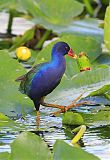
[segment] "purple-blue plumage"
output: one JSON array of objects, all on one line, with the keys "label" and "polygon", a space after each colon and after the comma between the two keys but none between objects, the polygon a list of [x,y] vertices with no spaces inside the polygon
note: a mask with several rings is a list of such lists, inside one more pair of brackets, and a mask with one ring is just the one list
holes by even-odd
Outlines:
[{"label": "purple-blue plumage", "polygon": [[34,103],[36,110],[39,110],[40,102],[41,98],[52,92],[58,85],[59,84],[64,73],[66,68],[66,64],[65,57],[64,57],[70,50],[70,48],[68,44],[64,42],[59,42],[55,44],[52,50],[52,57],[50,61],[46,63],[44,63],[37,65],[34,67],[26,74],[25,75],[18,78],[17,81],[20,80],[21,82],[20,87],[20,91],[23,93],[28,95]]}]

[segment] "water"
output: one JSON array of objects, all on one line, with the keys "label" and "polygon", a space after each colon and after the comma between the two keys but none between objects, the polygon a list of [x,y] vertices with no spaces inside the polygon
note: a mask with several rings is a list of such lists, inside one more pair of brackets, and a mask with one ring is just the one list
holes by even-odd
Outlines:
[{"label": "water", "polygon": [[[36,134],[42,137],[51,149],[56,139],[60,139],[65,140],[68,144],[71,140],[71,137],[69,137],[66,131],[65,133],[64,126],[62,126],[62,120],[61,116],[57,117],[52,117],[45,113],[50,113],[52,112],[48,110],[50,109],[43,108],[42,110],[43,114],[41,114],[41,117],[40,130],[37,129],[36,124],[35,116],[32,114],[33,115],[28,114],[25,118],[27,118],[25,120],[21,119],[17,120],[17,123],[19,123],[21,127],[21,129],[17,127],[17,129],[13,130],[7,127],[2,129],[0,132],[0,152],[4,152],[6,151],[11,152],[10,147],[10,145],[20,132],[25,130],[28,131],[34,132]],[[110,136],[108,135],[110,128],[108,125],[107,126],[103,126],[99,127],[91,126],[87,129],[80,143],[79,143],[82,148],[87,151],[97,156],[103,160],[110,159]]]},{"label": "water", "polygon": [[[31,29],[29,28],[35,25],[29,21],[24,19],[25,18],[15,17],[13,21],[12,32],[12,34],[20,35],[24,33],[26,30]],[[6,33],[7,28],[8,24],[8,17],[9,17],[8,13],[2,12],[0,14],[0,33]]]}]

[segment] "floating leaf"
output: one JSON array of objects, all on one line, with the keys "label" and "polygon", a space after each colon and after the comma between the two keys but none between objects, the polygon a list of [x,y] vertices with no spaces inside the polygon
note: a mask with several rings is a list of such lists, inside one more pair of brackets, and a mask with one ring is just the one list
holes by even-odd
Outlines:
[{"label": "floating leaf", "polygon": [[51,153],[47,146],[47,144],[38,136],[30,132],[24,132],[22,133],[21,133],[11,145],[11,159],[13,160],[17,159],[15,160],[37,160],[35,159],[41,160],[45,159],[46,160],[50,160],[51,158]]},{"label": "floating leaf", "polygon": [[[24,0],[19,2],[21,3],[21,4],[24,8],[29,13],[35,18],[35,22],[37,22],[37,24],[40,24],[44,26],[51,25],[58,25],[56,24],[62,25],[62,24],[66,25],[71,22],[73,21],[73,17],[75,17],[79,15],[83,10],[83,4],[75,0],[74,1],[72,0],[56,0],[54,4],[51,0],[36,0],[32,2],[31,0]],[[53,11],[54,9],[54,13]]]},{"label": "floating leaf", "polygon": [[64,115],[63,120],[62,118],[62,123],[68,125],[80,125],[84,124],[84,120],[82,116],[78,113],[68,112],[67,111]]},{"label": "floating leaf", "polygon": [[66,159],[70,160],[74,159],[72,160],[86,160],[84,159],[91,160],[100,160],[100,159],[92,154],[89,153],[80,148],[73,147],[69,145],[63,141],[61,140],[57,140],[54,146],[54,160],[68,160]]},{"label": "floating leaf", "polygon": [[[110,65],[110,54],[104,53],[105,54],[101,54],[94,62],[93,65],[97,66],[98,68],[98,65],[102,65],[102,64],[105,65]],[[99,66],[99,67],[100,67],[101,66]]]},{"label": "floating leaf", "polygon": [[8,1],[7,0],[4,0],[0,1],[0,10],[4,9],[8,9],[6,8],[11,9],[15,9],[15,8],[17,5],[16,0],[12,0]]},{"label": "floating leaf", "polygon": [[17,113],[22,114],[20,113],[25,113],[26,109],[30,106],[34,106],[30,103],[30,100],[20,93],[18,90],[19,83],[15,82],[15,79],[19,76],[25,73],[27,73],[26,72],[20,64],[15,60],[11,58],[8,54],[8,52],[3,50],[4,51],[0,51],[0,65],[1,63],[0,72],[0,88],[1,92],[0,97],[0,112],[2,112],[8,115],[17,114]]},{"label": "floating leaf", "polygon": [[90,125],[94,126],[98,126],[96,127],[101,126],[110,125],[110,107],[106,106],[108,107],[104,107],[98,110],[99,111],[95,110],[91,113],[81,113],[84,118],[85,121],[87,125],[92,126]]},{"label": "floating leaf", "polygon": [[60,27],[55,27],[54,30],[56,33],[64,35],[64,34],[68,34],[70,33],[81,36],[81,35],[83,36],[87,36],[94,37],[97,41],[102,42],[103,42],[103,29],[99,28],[99,20],[94,18],[87,18],[83,19],[77,20],[74,21],[66,27],[61,26],[63,27],[58,26]]},{"label": "floating leaf", "polygon": [[110,85],[104,85],[103,87],[97,90],[92,92],[92,93],[89,94],[89,96],[97,96],[104,95],[109,89],[110,91]]},{"label": "floating leaf", "polygon": [[73,86],[77,88],[85,86],[89,87],[89,86],[93,87],[93,86],[97,88],[98,89],[104,86],[105,85],[106,85],[110,84],[109,78],[110,76],[109,72],[110,74],[110,68],[109,66],[106,68],[98,68],[90,71],[82,72],[74,76],[73,75],[72,81],[74,82],[73,85]]},{"label": "floating leaf", "polygon": [[110,33],[110,6],[108,6],[106,10],[104,22],[104,41],[106,46],[109,50],[110,53],[110,35],[109,37]]},{"label": "floating leaf", "polygon": [[1,153],[0,154],[0,160],[9,160],[9,158],[10,154],[7,152],[3,152]]},{"label": "floating leaf", "polygon": [[10,121],[10,118],[5,115],[4,114],[0,112],[0,121]]},{"label": "floating leaf", "polygon": [[[51,0],[45,0],[47,1],[43,0],[37,0],[39,7],[42,11],[50,20],[50,22],[52,22],[54,24],[65,24],[65,25],[72,21],[73,19],[73,17],[75,17],[79,15],[83,10],[83,4],[75,0],[74,1],[70,0],[69,1],[67,0],[56,0],[54,4]],[[54,9],[54,13],[53,11]],[[67,18],[64,18],[65,17]]]}]

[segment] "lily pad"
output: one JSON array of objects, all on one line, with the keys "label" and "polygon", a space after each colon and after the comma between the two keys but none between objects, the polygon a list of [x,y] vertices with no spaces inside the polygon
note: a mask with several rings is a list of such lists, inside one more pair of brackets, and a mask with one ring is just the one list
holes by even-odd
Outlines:
[{"label": "lily pad", "polygon": [[80,125],[84,124],[84,120],[82,116],[78,113],[68,112],[67,111],[64,115],[63,120],[62,118],[62,123],[68,125]]},{"label": "lily pad", "polygon": [[19,83],[15,82],[15,79],[19,76],[27,72],[23,69],[23,68],[17,61],[13,59],[9,56],[7,51],[3,50],[1,51],[0,52],[0,65],[1,63],[0,72],[0,88],[1,92],[0,97],[0,112],[2,112],[8,115],[19,115],[23,113],[25,113],[26,109],[30,109],[30,105],[31,107],[33,106],[29,98],[26,98],[26,96],[22,95],[18,90]]},{"label": "lily pad", "polygon": [[86,124],[89,126],[97,126],[98,127],[103,125],[104,126],[110,125],[110,107],[106,106],[107,107],[104,107],[100,109],[95,110],[91,113],[81,113],[81,115],[82,115],[84,119]]},{"label": "lily pad", "polygon": [[110,53],[110,36],[107,35],[110,35],[110,6],[108,6],[106,10],[104,22],[104,40],[105,44],[109,51]]},{"label": "lily pad", "polygon": [[31,14],[34,19],[35,17],[35,22],[37,22],[37,24],[40,24],[44,26],[51,25],[58,25],[56,24],[62,25],[62,24],[66,25],[72,21],[73,21],[73,17],[75,17],[79,15],[83,10],[84,5],[81,3],[75,0],[74,1],[72,0],[56,0],[54,4],[53,1],[49,0],[36,0],[32,2],[31,0],[23,0],[25,1],[20,1],[21,4],[27,12]]},{"label": "lily pad", "polygon": [[4,152],[0,153],[0,159],[3,160],[9,160],[9,158],[10,154],[7,152]]},{"label": "lily pad", "polygon": [[92,93],[89,94],[89,96],[97,96],[104,95],[109,89],[110,91],[110,85],[104,85],[103,87],[97,90],[92,92]]},{"label": "lily pad", "polygon": [[57,140],[54,146],[54,160],[68,160],[66,159],[70,160],[74,159],[72,160],[78,160],[76,159],[81,160],[85,160],[83,159],[87,160],[85,159],[90,160],[100,160],[100,159],[92,154],[89,153],[80,148],[73,147],[69,145],[63,141],[61,140]]},{"label": "lily pad", "polygon": [[57,34],[62,34],[62,35],[71,33],[76,35],[89,36],[94,37],[97,41],[102,42],[103,42],[103,29],[101,28],[99,28],[100,21],[98,19],[92,18],[87,18],[80,20],[76,20],[74,21],[66,27],[62,27],[64,26],[60,27],[59,25],[59,28],[57,27],[54,28],[54,32],[59,33]]},{"label": "lily pad", "polygon": [[10,159],[13,160],[29,160],[33,159],[31,160],[37,160],[35,159],[41,160],[45,159],[46,160],[50,160],[51,158],[51,153],[47,146],[47,144],[38,136],[32,133],[28,132],[25,132],[21,133],[11,145],[11,154]]},{"label": "lily pad", "polygon": [[4,114],[0,112],[0,121],[10,121],[10,118],[5,115]]},{"label": "lily pad", "polygon": [[6,0],[2,0],[4,1],[0,1],[0,10],[9,8],[10,9],[14,9],[17,5],[16,0],[12,0],[8,1]]}]

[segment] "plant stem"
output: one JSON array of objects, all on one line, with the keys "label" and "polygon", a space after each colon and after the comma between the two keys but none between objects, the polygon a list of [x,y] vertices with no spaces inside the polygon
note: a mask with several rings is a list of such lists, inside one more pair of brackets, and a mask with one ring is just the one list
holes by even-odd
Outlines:
[{"label": "plant stem", "polygon": [[83,0],[84,3],[89,14],[92,16],[94,15],[94,11],[92,7],[92,5],[91,5],[89,0]]},{"label": "plant stem", "polygon": [[12,30],[12,26],[13,20],[14,15],[12,10],[10,10],[9,15],[8,26],[7,30],[7,34],[11,34]]},{"label": "plant stem", "polygon": [[86,126],[84,125],[82,125],[78,127],[73,130],[73,132],[78,132],[72,140],[71,143],[74,144],[78,142],[84,134],[86,130]]},{"label": "plant stem", "polygon": [[38,43],[37,42],[36,48],[38,49],[42,48],[42,46],[45,40],[47,40],[47,39],[51,33],[53,31],[49,30],[46,30],[44,34]]}]

